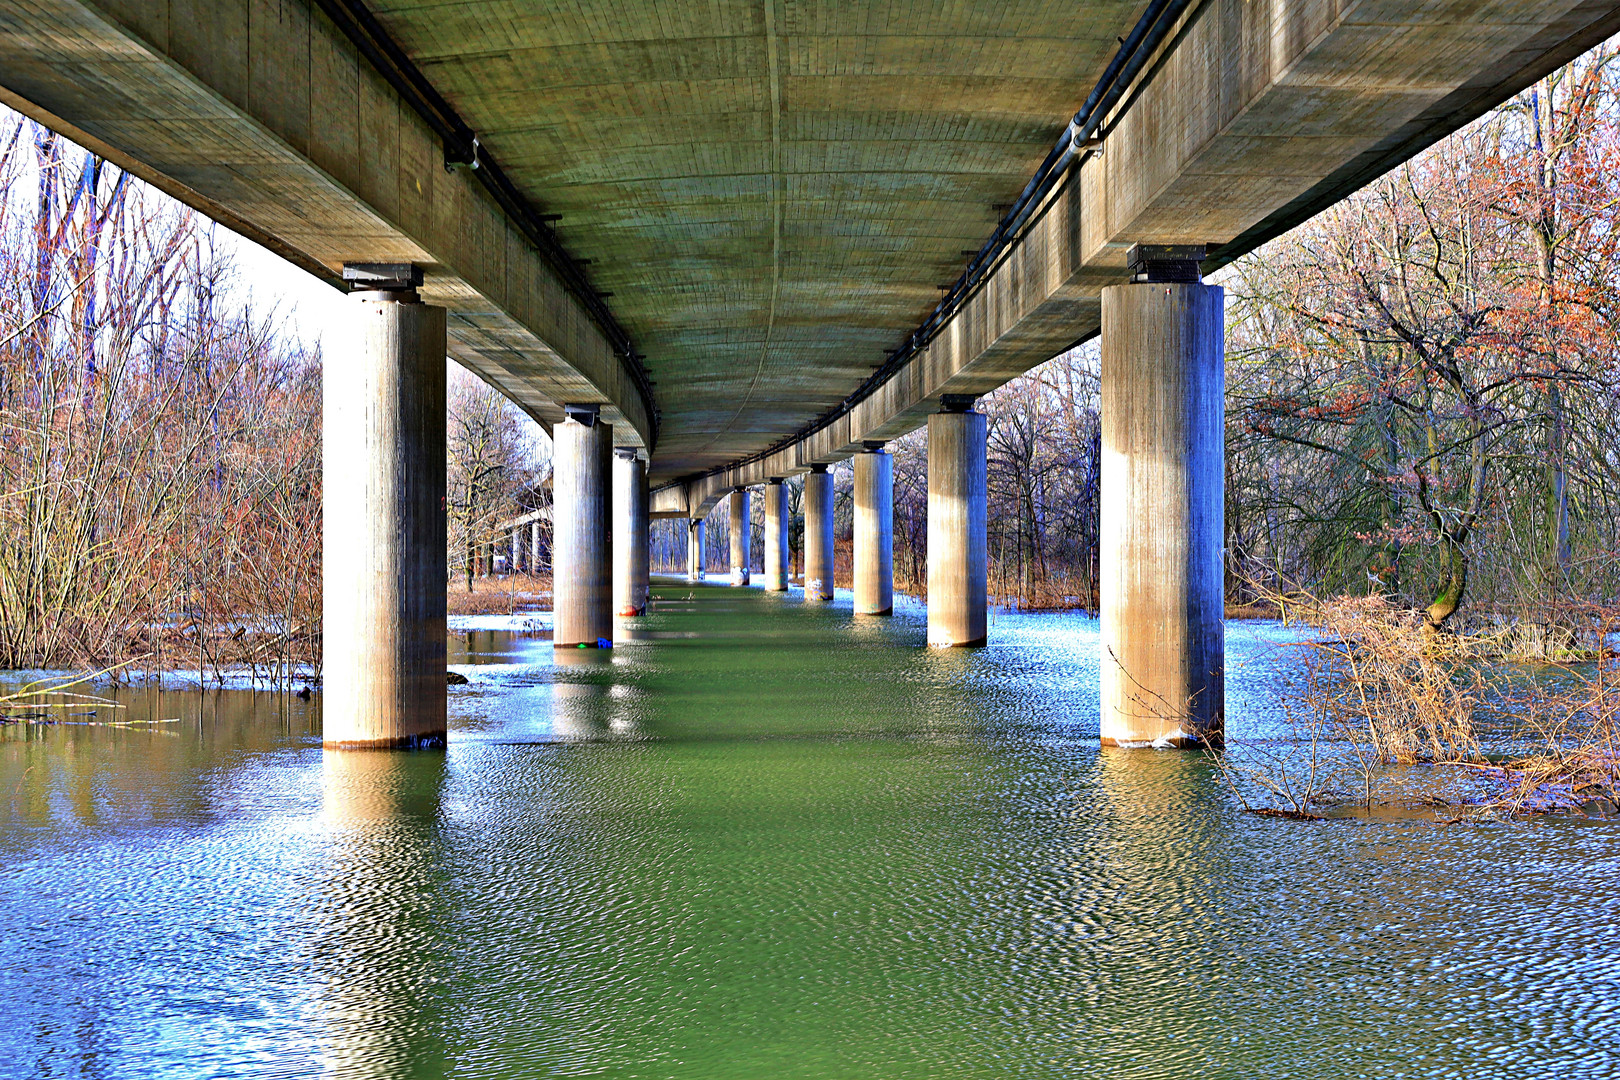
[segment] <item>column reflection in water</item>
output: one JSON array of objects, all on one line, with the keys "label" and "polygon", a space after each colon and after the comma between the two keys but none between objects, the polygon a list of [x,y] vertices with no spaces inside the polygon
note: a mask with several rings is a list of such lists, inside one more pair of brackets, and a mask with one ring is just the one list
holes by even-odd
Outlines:
[{"label": "column reflection in water", "polygon": [[393,1077],[442,1074],[447,1066],[443,1026],[453,1004],[440,973],[447,968],[446,912],[440,885],[443,861],[440,806],[446,763],[445,754],[325,751],[322,769],[323,813],[329,848],[313,902],[322,928],[312,948],[312,982],[315,987],[323,1075],[333,1077]]},{"label": "column reflection in water", "polygon": [[[1076,940],[1073,954],[1088,985],[1095,987],[1111,1016],[1132,1018],[1134,1049],[1144,1045],[1170,1047],[1159,1062],[1167,1075],[1196,1075],[1206,1068],[1207,1033],[1229,1030],[1255,1007],[1224,976],[1233,963],[1232,943],[1228,940],[1231,899],[1249,887],[1224,854],[1242,849],[1217,768],[1205,753],[1144,752],[1105,746],[1099,748],[1096,788],[1105,829],[1089,829],[1075,855],[1075,888],[1108,931],[1110,948],[1099,952],[1094,941]],[[1098,1064],[1110,1069],[1123,1063],[1104,1056]]]},{"label": "column reflection in water", "polygon": [[634,688],[616,677],[615,669],[631,661],[603,650],[557,650],[555,657],[557,667],[552,684],[552,731],[554,739],[576,741],[595,741],[636,735],[638,729],[634,705],[636,694]]}]

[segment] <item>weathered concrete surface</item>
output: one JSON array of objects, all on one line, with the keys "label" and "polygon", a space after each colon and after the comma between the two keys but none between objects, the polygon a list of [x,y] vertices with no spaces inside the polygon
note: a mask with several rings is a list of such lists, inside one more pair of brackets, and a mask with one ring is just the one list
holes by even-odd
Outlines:
[{"label": "weathered concrete surface", "polygon": [[568,418],[553,428],[554,523],[553,566],[554,647],[559,648],[594,647],[613,638],[612,470],[613,428],[600,420],[590,425]]},{"label": "weathered concrete surface", "polygon": [[790,514],[786,486],[780,478],[767,479],[764,489],[765,506],[764,587],[767,592],[782,592],[787,591],[790,567]]},{"label": "weathered concrete surface", "polygon": [[984,393],[1098,331],[1101,288],[1125,281],[1124,253],[1135,242],[1191,242],[1217,245],[1210,269],[1308,217],[1620,28],[1620,5],[1611,0],[1511,0],[1483,5],[1474,0],[1361,3],[1213,0],[1198,6],[1106,128],[1103,154],[1086,159],[1048,201],[1023,239],[938,337],[874,395],[815,435],[762,458],[682,481],[695,513],[731,487],[849,457],[867,440],[888,441],[921,425],[945,393]]},{"label": "weathered concrete surface", "polygon": [[950,647],[983,645],[987,638],[987,535],[986,416],[980,412],[939,412],[928,417],[928,634],[928,645]]},{"label": "weathered concrete surface", "polygon": [[1224,707],[1223,565],[1224,457],[1224,290],[1203,284],[1133,284],[1108,288],[1103,294],[1100,560],[1101,674],[1101,738],[1104,745],[1186,746],[1220,738]]},{"label": "weathered concrete surface", "polygon": [[648,488],[645,463],[633,448],[622,448],[615,451],[613,486],[614,512],[613,520],[614,610],[618,616],[638,616],[645,613],[649,589],[650,559],[650,537],[648,511]]},{"label": "weathered concrete surface", "polygon": [[600,403],[623,444],[647,444],[651,417],[599,329],[474,179],[464,172],[446,173],[441,146],[432,133],[309,0],[207,0],[206,4],[160,0],[8,0],[0,9],[0,100],[40,120],[208,215],[334,282],[345,262],[409,262],[425,268],[424,299],[449,309],[449,352],[548,426],[560,420],[563,402]]},{"label": "weathered concrete surface", "polygon": [[323,641],[323,744],[332,749],[392,748],[443,745],[446,731],[446,519],[443,509],[446,481],[445,312],[441,307],[391,300],[356,300],[331,349],[346,362],[328,365],[323,384]]},{"label": "weathered concrete surface", "polygon": [[854,457],[854,492],[855,514],[853,542],[854,579],[854,610],[855,614],[888,615],[893,612],[893,463],[892,456],[883,449],[866,449]]},{"label": "weathered concrete surface", "polygon": [[804,479],[804,596],[807,601],[830,601],[834,595],[834,583],[833,484],[831,475],[823,466],[809,473]]},{"label": "weathered concrete surface", "polygon": [[747,586],[750,581],[750,556],[751,534],[750,497],[748,489],[737,489],[729,496],[729,527],[730,581],[733,586]]},{"label": "weathered concrete surface", "polygon": [[[1025,4],[784,3],[512,5],[508,0],[390,0],[372,10],[538,207],[564,214],[560,227],[648,358],[663,423],[649,468],[656,485],[719,469],[681,495],[681,515],[704,514],[724,492],[833,460],[921,425],[943,393],[983,393],[1098,329],[1100,289],[1123,281],[1122,256],[1130,242],[1209,242],[1223,261],[1316,211],[1620,28],[1620,0],[1208,0],[1198,3],[1103,129],[1103,152],[1076,167],[985,284],[936,339],[877,392],[815,433],[758,462],[742,463],[837,408],[923,316],[1028,177],[1143,8],[1140,0],[1034,0]],[[453,352],[550,424],[561,401],[600,401],[626,444],[651,430],[605,341],[465,173],[445,174],[434,140],[306,0],[13,0],[0,9],[0,95],[232,225],[329,276],[343,260],[412,260],[428,267],[427,297],[450,308]]]},{"label": "weathered concrete surface", "polygon": [[700,519],[689,519],[688,524],[687,580],[692,583],[702,583],[706,576],[706,551],[704,521]]}]

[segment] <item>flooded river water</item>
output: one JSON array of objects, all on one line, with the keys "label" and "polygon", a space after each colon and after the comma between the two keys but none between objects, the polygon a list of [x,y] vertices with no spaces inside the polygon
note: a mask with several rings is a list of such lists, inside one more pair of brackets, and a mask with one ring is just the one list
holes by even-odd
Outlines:
[{"label": "flooded river water", "polygon": [[[549,641],[490,631],[454,635],[451,661],[471,682],[452,689],[449,750],[436,754],[322,754],[318,701],[243,692],[118,692],[131,717],[179,722],[125,727],[10,725],[0,729],[0,1075],[50,1077],[1442,1077],[1616,1077],[1620,1061],[1620,830],[1572,818],[1443,828],[1422,821],[1290,822],[1243,814],[1202,755],[1098,748],[1095,621],[1076,615],[999,615],[984,650],[929,651],[920,607],[881,621],[760,592],[662,582],[633,642],[557,665]],[[1275,625],[1229,626],[1229,729],[1239,738],[1275,723],[1293,662]]]}]

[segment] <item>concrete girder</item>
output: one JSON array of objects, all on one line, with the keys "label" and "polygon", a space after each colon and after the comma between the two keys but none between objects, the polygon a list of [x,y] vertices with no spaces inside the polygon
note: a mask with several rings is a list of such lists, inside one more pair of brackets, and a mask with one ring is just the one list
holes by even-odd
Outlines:
[{"label": "concrete girder", "polygon": [[1620,4],[1612,0],[1505,0],[1482,9],[1476,0],[1340,4],[1294,0],[1210,0],[1194,7],[1104,128],[1103,151],[1073,167],[985,282],[929,343],[868,397],[820,430],[758,459],[676,482],[685,504],[704,513],[724,491],[851,457],[866,441],[891,441],[925,424],[945,394],[984,394],[1099,332],[1102,288],[1126,282],[1125,255],[1132,243],[1205,243],[1216,249],[1207,269],[1222,265],[1316,214],[1620,29]]},{"label": "concrete girder", "polygon": [[412,262],[424,268],[423,300],[449,310],[449,353],[549,428],[562,419],[562,402],[598,403],[621,444],[647,447],[653,439],[650,415],[628,372],[592,319],[479,184],[464,171],[446,172],[438,138],[328,20],[305,3],[214,0],[182,15],[182,5],[152,0],[18,0],[0,8],[0,100],[321,277],[335,282],[344,262]]}]

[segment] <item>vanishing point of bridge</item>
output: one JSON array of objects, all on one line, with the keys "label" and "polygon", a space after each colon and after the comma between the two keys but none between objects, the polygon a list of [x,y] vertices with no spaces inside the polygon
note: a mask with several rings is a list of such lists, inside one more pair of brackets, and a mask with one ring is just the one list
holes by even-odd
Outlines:
[{"label": "vanishing point of bridge", "polygon": [[942,5],[904,0],[719,0],[710,4],[388,0],[0,0],[0,99],[353,294],[325,363],[325,744],[335,748],[440,744],[445,732],[445,369],[447,352],[517,402],[554,435],[555,646],[612,641],[616,615],[645,607],[650,518],[685,517],[699,559],[702,517],[729,497],[736,543],[754,487],[766,498],[765,588],[787,588],[785,476],[806,473],[806,600],[831,598],[831,461],[856,458],[856,612],[891,610],[891,471],[885,441],[928,426],[928,642],[969,646],[986,639],[985,421],[974,399],[1080,341],[1102,335],[1102,740],[1173,746],[1219,730],[1222,712],[1223,296],[1204,273],[1307,218],[1620,29],[1620,0],[1084,0]]}]

